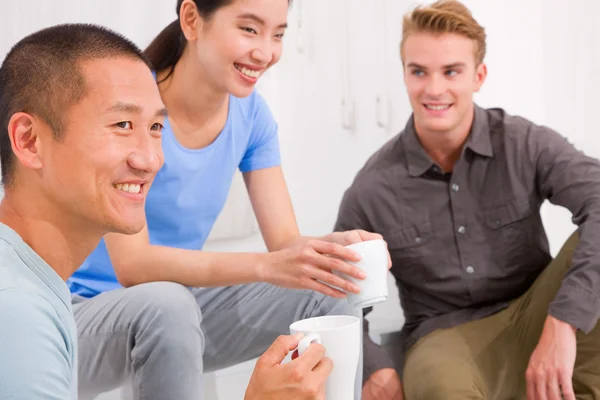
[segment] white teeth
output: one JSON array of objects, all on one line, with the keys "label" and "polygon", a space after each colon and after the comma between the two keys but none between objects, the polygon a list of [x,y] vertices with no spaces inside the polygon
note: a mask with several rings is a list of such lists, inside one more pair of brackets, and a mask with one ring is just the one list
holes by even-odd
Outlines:
[{"label": "white teeth", "polygon": [[256,78],[257,78],[260,76],[261,72],[259,71],[251,70],[241,66],[235,64],[236,69],[237,69],[245,75],[249,77]]},{"label": "white teeth", "polygon": [[141,189],[141,185],[139,184],[115,184],[114,187],[118,190],[130,193],[136,194],[140,193]]},{"label": "white teeth", "polygon": [[426,105],[426,108],[431,109],[429,110],[439,111],[447,109],[451,106],[449,105]]}]

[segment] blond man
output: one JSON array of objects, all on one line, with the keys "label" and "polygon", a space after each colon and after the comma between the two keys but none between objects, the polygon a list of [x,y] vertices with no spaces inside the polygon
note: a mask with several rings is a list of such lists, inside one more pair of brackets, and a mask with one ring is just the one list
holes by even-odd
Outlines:
[{"label": "blond man", "polygon": [[[403,355],[401,381],[383,350],[371,344],[365,352],[366,383],[363,398],[451,399],[600,399],[600,257],[600,163],[574,148],[565,138],[554,131],[498,109],[484,109],[474,104],[473,95],[481,89],[486,77],[486,34],[467,8],[457,1],[441,1],[417,8],[405,17],[401,50],[405,82],[413,112],[404,130],[372,156],[343,197],[336,227],[339,231],[358,228],[381,233],[388,243],[406,322],[402,331]],[[539,208],[547,200],[570,210],[578,227],[556,258],[552,259]]]}]

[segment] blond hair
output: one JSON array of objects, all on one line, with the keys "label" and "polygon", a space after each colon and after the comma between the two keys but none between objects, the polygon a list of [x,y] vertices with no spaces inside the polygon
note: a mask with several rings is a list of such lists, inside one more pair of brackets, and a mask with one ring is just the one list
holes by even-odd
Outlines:
[{"label": "blond hair", "polygon": [[486,35],[485,30],[473,17],[469,9],[459,1],[455,0],[440,0],[430,5],[418,7],[404,16],[401,49],[402,51],[405,40],[412,34],[419,33],[429,33],[437,35],[446,34],[457,34],[468,38],[476,42],[475,58],[478,65],[483,62],[486,52]]}]

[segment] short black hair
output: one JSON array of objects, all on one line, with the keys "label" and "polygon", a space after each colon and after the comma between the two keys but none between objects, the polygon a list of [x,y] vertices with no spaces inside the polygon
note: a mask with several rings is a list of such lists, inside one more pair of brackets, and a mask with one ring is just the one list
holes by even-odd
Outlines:
[{"label": "short black hair", "polygon": [[18,112],[30,113],[44,120],[51,127],[55,140],[60,140],[66,112],[72,106],[78,103],[86,93],[86,83],[81,68],[81,61],[108,58],[125,57],[142,61],[152,69],[151,64],[140,49],[132,42],[121,35],[104,27],[90,24],[62,24],[41,30],[22,39],[10,50],[0,68],[0,127],[0,161],[2,172],[2,181],[7,188],[12,184],[12,174],[14,159],[8,132],[8,124],[12,116]]}]

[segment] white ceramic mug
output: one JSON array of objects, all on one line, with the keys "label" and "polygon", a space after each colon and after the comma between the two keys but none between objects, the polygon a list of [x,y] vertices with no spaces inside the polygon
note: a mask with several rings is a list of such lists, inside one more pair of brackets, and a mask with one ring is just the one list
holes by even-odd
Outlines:
[{"label": "white ceramic mug", "polygon": [[305,336],[300,340],[297,353],[301,356],[312,343],[319,343],[324,346],[326,352],[325,356],[332,360],[334,367],[326,383],[326,400],[354,400],[355,381],[360,354],[361,338],[360,319],[354,316],[337,315],[317,317],[298,321],[290,325],[291,334],[301,333]]},{"label": "white ceramic mug", "polygon": [[364,280],[354,278],[334,270],[336,275],[352,282],[358,286],[361,290],[359,294],[347,292],[348,301],[356,308],[365,308],[386,300],[388,295],[388,287],[387,283],[388,269],[388,251],[385,241],[381,239],[378,239],[351,244],[346,247],[357,253],[362,257],[360,261],[356,262],[349,262],[349,264],[354,265],[364,271],[367,276]]}]

